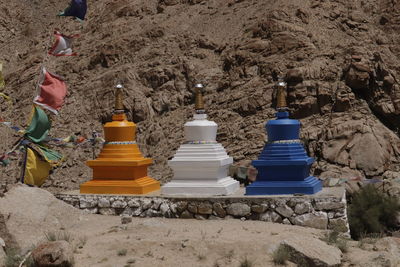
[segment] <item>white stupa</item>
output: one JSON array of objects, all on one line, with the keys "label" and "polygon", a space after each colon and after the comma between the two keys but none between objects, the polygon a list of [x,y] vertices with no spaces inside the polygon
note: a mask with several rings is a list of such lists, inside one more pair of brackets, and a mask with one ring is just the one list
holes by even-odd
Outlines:
[{"label": "white stupa", "polygon": [[185,143],[181,145],[173,159],[169,161],[169,166],[174,170],[174,176],[172,181],[162,186],[161,190],[162,194],[171,195],[228,195],[233,193],[239,189],[239,182],[228,176],[228,168],[233,162],[233,158],[228,156],[222,145],[216,142],[216,135],[218,126],[215,122],[207,120],[207,115],[205,114],[201,90],[204,87],[200,84],[196,84],[196,113],[193,121],[188,122],[184,125],[185,129]]}]

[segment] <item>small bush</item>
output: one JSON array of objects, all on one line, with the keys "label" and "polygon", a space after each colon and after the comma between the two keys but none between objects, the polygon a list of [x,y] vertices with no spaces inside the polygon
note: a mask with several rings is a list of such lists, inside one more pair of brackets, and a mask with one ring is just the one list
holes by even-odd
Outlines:
[{"label": "small bush", "polygon": [[250,267],[254,266],[254,263],[246,257],[245,256],[244,261],[243,259],[240,263],[240,267]]},{"label": "small bush", "polygon": [[354,195],[350,205],[349,206],[349,221],[351,234],[354,239],[358,240],[363,235],[373,233],[382,233],[389,230],[394,230],[397,224],[396,217],[397,213],[400,212],[400,203],[395,199],[381,192],[372,185],[367,185]]},{"label": "small bush", "polygon": [[127,264],[134,264],[136,261],[137,260],[132,258],[127,260]]},{"label": "small bush", "polygon": [[45,232],[45,236],[48,241],[57,241],[57,236],[56,232]]},{"label": "small bush", "polygon": [[61,231],[63,232],[59,232],[58,236],[58,240],[63,240],[68,242],[69,243],[70,243],[72,239],[71,234],[65,231]]},{"label": "small bush", "polygon": [[47,240],[50,241],[54,241],[63,240],[68,242],[69,244],[71,240],[71,234],[65,231],[55,232],[49,231],[51,232],[46,232],[44,233]]},{"label": "small bush", "polygon": [[20,262],[24,259],[23,258],[21,255],[20,256],[17,249],[12,248],[6,250],[5,267],[18,267]]},{"label": "small bush", "polygon": [[273,253],[272,258],[273,258],[273,262],[278,265],[283,265],[285,264],[288,259],[289,261],[290,254],[288,250],[284,245],[280,245]]},{"label": "small bush", "polygon": [[339,239],[336,244],[335,244],[337,248],[340,248],[338,249],[342,251],[340,252],[346,253],[348,251],[348,247],[347,240],[343,239]]},{"label": "small bush", "polygon": [[348,247],[347,244],[347,240],[341,237],[339,232],[335,230],[327,232],[326,231],[325,235],[321,240],[325,242],[329,245],[333,245],[340,249],[343,253],[347,252]]},{"label": "small bush", "polygon": [[117,255],[120,256],[125,256],[127,253],[127,249],[121,249],[117,251]]},{"label": "small bush", "polygon": [[206,259],[206,255],[202,254],[198,254],[197,257],[199,261],[202,261]]}]

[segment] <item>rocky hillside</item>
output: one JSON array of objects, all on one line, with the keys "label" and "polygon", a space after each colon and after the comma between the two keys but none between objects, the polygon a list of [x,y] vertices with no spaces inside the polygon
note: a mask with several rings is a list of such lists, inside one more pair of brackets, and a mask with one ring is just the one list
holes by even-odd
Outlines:
[{"label": "rocky hillside", "polygon": [[[237,164],[248,164],[257,157],[264,144],[265,135],[263,124],[274,116],[274,86],[279,76],[285,77],[289,86],[288,101],[292,116],[302,121],[302,137],[311,156],[317,158],[312,172],[321,177],[384,177],[386,171],[400,171],[399,115],[400,111],[400,42],[400,1],[394,0],[319,1],[315,0],[258,1],[250,0],[209,1],[193,0],[104,0],[88,1],[88,19],[82,24],[69,18],[56,18],[56,14],[67,6],[68,0],[54,1],[0,0],[0,59],[3,63],[7,85],[5,92],[15,100],[13,108],[0,101],[1,116],[19,125],[26,125],[35,91],[38,73],[42,63],[51,71],[65,77],[69,87],[68,99],[59,116],[54,117],[52,136],[64,137],[73,133],[90,136],[92,130],[102,131],[102,125],[110,116],[113,104],[113,86],[119,81],[125,85],[125,106],[129,115],[138,125],[138,142],[144,155],[155,158],[150,174],[164,182],[172,176],[166,163],[183,140],[183,125],[193,114],[193,84],[200,81],[206,85],[206,104],[209,117],[219,124],[218,137]],[[90,178],[90,170],[83,163],[93,155],[90,148],[66,149],[61,152],[68,156],[67,162],[53,173],[46,186],[54,190],[77,188],[80,183]],[[73,44],[78,57],[46,58],[45,51],[53,41],[52,30],[57,27],[65,34],[80,33],[80,38]],[[10,147],[17,136],[2,126],[0,147],[2,151]],[[1,179],[16,180],[18,169],[16,161],[0,172]]]}]

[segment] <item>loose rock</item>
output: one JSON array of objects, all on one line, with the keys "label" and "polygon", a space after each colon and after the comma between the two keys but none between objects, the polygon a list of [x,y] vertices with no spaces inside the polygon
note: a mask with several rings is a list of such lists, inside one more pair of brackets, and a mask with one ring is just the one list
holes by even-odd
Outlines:
[{"label": "loose rock", "polygon": [[68,267],[73,266],[74,259],[73,250],[71,246],[67,241],[62,240],[60,241],[47,242],[40,245],[33,250],[31,255],[34,263],[38,266],[55,267]]}]

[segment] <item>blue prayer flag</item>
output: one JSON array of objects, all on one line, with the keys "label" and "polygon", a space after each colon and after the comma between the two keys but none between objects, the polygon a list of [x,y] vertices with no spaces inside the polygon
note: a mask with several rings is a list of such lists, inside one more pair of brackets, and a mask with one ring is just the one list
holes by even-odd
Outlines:
[{"label": "blue prayer flag", "polygon": [[84,20],[87,10],[87,5],[86,0],[72,0],[70,3],[69,7],[59,14],[57,15],[62,16],[73,16],[81,20]]}]

